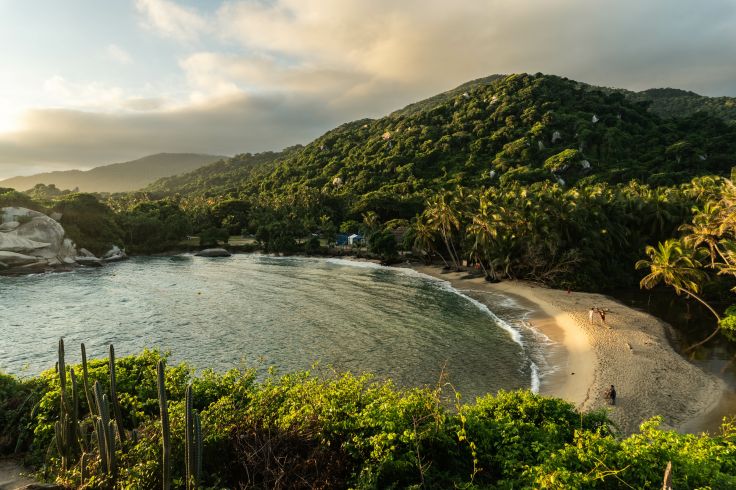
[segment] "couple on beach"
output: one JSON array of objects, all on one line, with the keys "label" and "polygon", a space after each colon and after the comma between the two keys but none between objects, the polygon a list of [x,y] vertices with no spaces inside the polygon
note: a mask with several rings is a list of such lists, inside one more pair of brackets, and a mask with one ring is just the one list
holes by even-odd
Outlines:
[{"label": "couple on beach", "polygon": [[589,313],[589,319],[590,323],[594,323],[593,322],[594,313],[598,313],[600,317],[602,322],[605,324],[605,312],[607,311],[602,308],[599,308],[595,306],[594,306],[590,308]]}]

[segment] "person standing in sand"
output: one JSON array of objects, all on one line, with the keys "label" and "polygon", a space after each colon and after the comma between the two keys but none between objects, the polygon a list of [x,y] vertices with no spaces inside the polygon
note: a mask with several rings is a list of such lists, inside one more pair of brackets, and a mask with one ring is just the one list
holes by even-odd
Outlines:
[{"label": "person standing in sand", "polygon": [[610,405],[615,405],[616,403],[616,398],[617,394],[614,385],[611,385],[609,389],[605,391],[605,397],[609,402]]},{"label": "person standing in sand", "polygon": [[589,311],[589,320],[592,325],[593,323],[593,321],[594,313],[596,309],[595,307],[591,307]]},{"label": "person standing in sand", "polygon": [[598,312],[600,316],[603,323],[604,325],[605,323],[605,313],[604,309],[600,308],[599,310],[598,308]]}]

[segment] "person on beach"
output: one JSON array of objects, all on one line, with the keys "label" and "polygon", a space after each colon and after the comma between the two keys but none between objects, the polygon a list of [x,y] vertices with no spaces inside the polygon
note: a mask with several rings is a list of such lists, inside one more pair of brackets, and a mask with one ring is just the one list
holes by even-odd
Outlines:
[{"label": "person on beach", "polygon": [[596,309],[595,307],[591,307],[589,311],[589,320],[592,325],[593,323],[594,312],[596,311]]},{"label": "person on beach", "polygon": [[605,312],[603,308],[597,309],[603,323],[605,324]]},{"label": "person on beach", "polygon": [[615,405],[616,400],[616,396],[617,394],[614,385],[611,385],[609,389],[605,391],[605,397],[609,402],[610,405]]}]

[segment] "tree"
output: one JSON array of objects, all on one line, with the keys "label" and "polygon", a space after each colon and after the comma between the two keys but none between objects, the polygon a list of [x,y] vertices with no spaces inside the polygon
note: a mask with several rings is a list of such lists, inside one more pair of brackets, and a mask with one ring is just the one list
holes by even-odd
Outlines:
[{"label": "tree", "polygon": [[369,244],[371,251],[381,256],[382,260],[385,262],[390,262],[396,259],[397,255],[397,243],[394,234],[389,230],[383,230],[374,233],[371,237]]},{"label": "tree", "polygon": [[[700,289],[700,284],[705,276],[701,269],[702,265],[697,259],[693,257],[694,251],[684,249],[682,243],[675,239],[668,239],[664,243],[660,242],[657,247],[647,246],[644,252],[649,256],[649,260],[643,259],[638,261],[635,265],[636,269],[648,268],[650,272],[640,281],[640,286],[647,289],[651,289],[661,283],[665,284],[674,288],[677,295],[684,293],[701,303],[715,316],[716,320],[720,323],[721,317],[706,301],[697,294]],[[703,344],[715,336],[718,332],[718,327],[716,330],[704,340],[690,347],[690,349]]]},{"label": "tree", "polygon": [[437,194],[428,201],[425,215],[427,218],[427,224],[434,230],[439,233],[442,238],[453,266],[457,271],[460,267],[460,259],[458,255],[454,244],[453,237],[454,233],[460,229],[460,217],[455,208],[451,202],[451,194],[444,192]]}]

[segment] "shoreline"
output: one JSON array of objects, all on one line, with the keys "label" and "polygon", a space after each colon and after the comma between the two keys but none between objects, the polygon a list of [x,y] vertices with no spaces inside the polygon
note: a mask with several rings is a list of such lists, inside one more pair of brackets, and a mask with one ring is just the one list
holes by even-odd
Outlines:
[{"label": "shoreline", "polygon": [[[663,416],[662,428],[688,432],[701,432],[713,423],[713,415],[728,393],[726,382],[688,362],[671,347],[665,330],[670,326],[655,317],[624,305],[605,295],[557,290],[522,281],[505,281],[494,284],[486,282],[482,277],[467,278],[467,272],[446,272],[435,266],[411,265],[414,270],[448,282],[457,289],[474,294],[475,298],[492,308],[492,303],[483,300],[483,293],[504,294],[531,310],[529,320],[532,328],[542,332],[560,347],[559,352],[551,354],[559,369],[545,377],[540,388],[540,394],[565,399],[583,411],[605,408],[624,436],[636,432],[641,422],[657,415]],[[605,326],[597,316],[592,325],[588,319],[588,309],[594,306],[608,309]],[[618,393],[615,407],[608,405],[602,393],[613,383]]]}]

